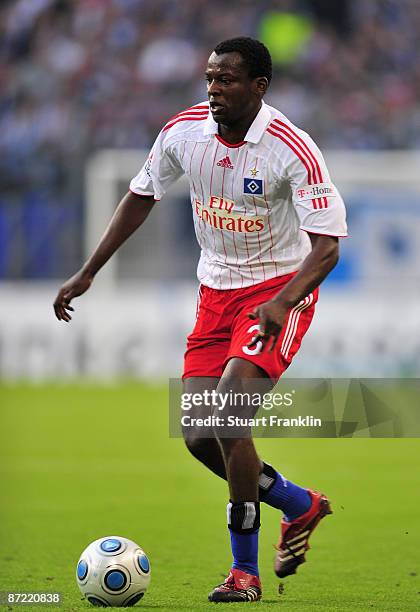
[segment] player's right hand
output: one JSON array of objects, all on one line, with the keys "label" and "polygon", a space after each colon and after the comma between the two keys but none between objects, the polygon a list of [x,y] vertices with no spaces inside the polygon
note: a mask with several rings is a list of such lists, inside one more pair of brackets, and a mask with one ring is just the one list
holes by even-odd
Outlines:
[{"label": "player's right hand", "polygon": [[68,311],[74,312],[74,308],[69,305],[72,299],[81,295],[87,291],[93,282],[93,276],[81,270],[64,283],[60,289],[54,303],[54,309],[57,319],[69,322],[72,318]]},{"label": "player's right hand", "polygon": [[269,353],[273,352],[281,332],[287,313],[288,308],[278,300],[272,299],[255,308],[253,312],[248,313],[248,317],[253,320],[259,319],[259,324],[260,330],[246,347],[251,348],[257,345],[258,341],[262,343],[261,352],[265,350],[270,340]]}]

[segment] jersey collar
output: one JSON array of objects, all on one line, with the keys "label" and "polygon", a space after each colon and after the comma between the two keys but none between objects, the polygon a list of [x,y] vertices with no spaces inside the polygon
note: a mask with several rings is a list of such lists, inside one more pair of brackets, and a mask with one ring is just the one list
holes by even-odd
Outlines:
[{"label": "jersey collar", "polygon": [[[271,120],[271,113],[267,105],[262,100],[262,106],[248,130],[246,135],[244,141],[256,144],[260,141],[265,131]],[[204,135],[213,135],[218,134],[218,125],[214,120],[210,111],[204,125]]]}]

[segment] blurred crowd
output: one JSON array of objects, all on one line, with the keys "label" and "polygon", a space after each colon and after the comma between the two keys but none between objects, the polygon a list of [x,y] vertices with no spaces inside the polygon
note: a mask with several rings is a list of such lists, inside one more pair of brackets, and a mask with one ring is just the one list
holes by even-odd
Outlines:
[{"label": "blurred crowd", "polygon": [[[206,97],[203,69],[210,50],[221,40],[238,35],[248,35],[270,41],[292,40],[294,55],[275,54],[275,74],[267,101],[277,107],[301,127],[309,131],[323,148],[368,149],[418,148],[420,141],[420,66],[418,60],[418,41],[420,37],[420,13],[417,0],[334,1],[312,0],[13,0],[0,4],[0,245],[0,276],[62,276],[80,260],[84,162],[98,148],[148,148],[166,118]],[[19,239],[11,238],[11,227],[21,221],[27,232],[20,241],[35,240],[33,256],[22,261]],[[302,19],[284,31],[278,17],[289,13]],[[47,230],[58,238],[46,249],[41,233]],[[63,234],[58,230],[65,224],[69,231]]]}]

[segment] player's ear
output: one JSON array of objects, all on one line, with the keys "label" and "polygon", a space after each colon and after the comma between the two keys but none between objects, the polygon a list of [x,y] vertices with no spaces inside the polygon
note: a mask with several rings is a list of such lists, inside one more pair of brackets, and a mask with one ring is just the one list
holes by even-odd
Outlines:
[{"label": "player's ear", "polygon": [[257,93],[262,97],[264,96],[268,88],[269,84],[268,79],[265,77],[257,77],[254,81],[254,85],[256,93]]}]

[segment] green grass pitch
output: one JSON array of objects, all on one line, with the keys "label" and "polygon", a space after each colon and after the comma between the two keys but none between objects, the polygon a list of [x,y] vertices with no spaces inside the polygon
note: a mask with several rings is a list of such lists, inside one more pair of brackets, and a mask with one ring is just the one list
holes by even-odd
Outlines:
[{"label": "green grass pitch", "polygon": [[[229,569],[231,559],[225,520],[226,485],[208,472],[186,452],[181,440],[168,438],[167,391],[165,386],[122,384],[114,386],[0,386],[0,591],[61,591],[65,600],[60,610],[73,611],[94,609],[82,599],[75,582],[75,565],[82,549],[95,538],[116,533],[137,541],[148,552],[152,567],[152,583],[139,607],[148,610],[212,610],[215,604],[207,603],[207,594]],[[332,500],[334,514],[324,520],[313,536],[307,562],[296,575],[284,580],[284,594],[278,595],[278,581],[272,572],[273,544],[277,541],[279,512],[263,505],[260,545],[260,564],[264,600],[254,604],[232,604],[235,609],[253,605],[257,610],[320,611],[420,610],[420,440],[401,439],[257,440],[260,454],[297,483],[326,491]],[[26,605],[22,610],[40,610]]]}]

